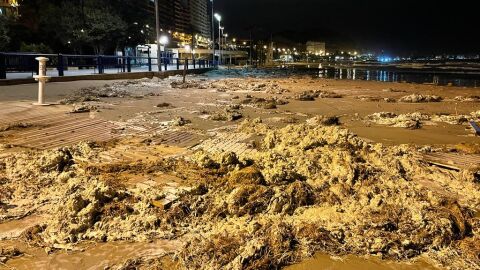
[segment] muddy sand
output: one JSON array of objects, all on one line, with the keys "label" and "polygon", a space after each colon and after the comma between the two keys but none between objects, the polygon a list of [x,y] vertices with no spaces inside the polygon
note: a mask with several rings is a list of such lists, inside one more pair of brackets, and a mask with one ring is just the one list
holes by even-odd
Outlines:
[{"label": "muddy sand", "polygon": [[[182,84],[179,77],[95,83],[81,82],[62,93],[63,84],[50,84],[55,90],[48,98],[64,111],[88,115],[93,119],[105,119],[115,125],[116,140],[100,142],[84,142],[52,149],[30,149],[9,143],[22,131],[39,129],[33,124],[21,121],[5,122],[0,127],[0,268],[19,269],[312,269],[320,265],[342,269],[480,269],[480,163],[454,170],[432,165],[423,158],[425,153],[457,153],[472,156],[480,154],[479,140],[467,122],[480,120],[480,89],[410,84],[328,80],[297,76],[289,78],[256,76],[222,79],[215,75],[188,77],[188,84]],[[0,96],[10,96],[1,100],[4,105],[30,106],[2,90]],[[186,143],[182,134],[174,140],[164,138],[172,132],[189,135]],[[20,93],[30,93],[34,86],[22,86]]]}]

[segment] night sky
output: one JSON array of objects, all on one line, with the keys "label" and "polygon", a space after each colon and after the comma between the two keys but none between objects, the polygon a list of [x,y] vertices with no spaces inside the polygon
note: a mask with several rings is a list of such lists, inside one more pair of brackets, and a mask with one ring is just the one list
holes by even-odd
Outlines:
[{"label": "night sky", "polygon": [[251,30],[254,39],[266,38],[273,34],[274,38],[285,38],[302,42],[310,39],[317,40],[323,40],[339,46],[361,49],[369,49],[378,52],[383,50],[387,53],[406,54],[461,53],[480,53],[480,10],[476,8],[475,1],[467,0],[446,1],[442,0],[398,0],[288,0],[215,0],[215,10],[223,15],[226,31],[240,37],[248,37]]}]

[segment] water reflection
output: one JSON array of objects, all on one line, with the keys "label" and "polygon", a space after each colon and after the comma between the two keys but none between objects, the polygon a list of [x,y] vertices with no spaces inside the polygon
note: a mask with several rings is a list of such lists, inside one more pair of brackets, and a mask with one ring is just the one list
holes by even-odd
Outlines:
[{"label": "water reflection", "polygon": [[395,71],[377,70],[370,70],[354,68],[321,68],[320,65],[318,73],[319,78],[337,79],[356,80],[376,81],[385,82],[402,82],[439,85],[449,85],[467,87],[478,87],[480,84],[480,76],[466,76],[462,74],[439,74],[424,72],[426,73],[404,73]]}]

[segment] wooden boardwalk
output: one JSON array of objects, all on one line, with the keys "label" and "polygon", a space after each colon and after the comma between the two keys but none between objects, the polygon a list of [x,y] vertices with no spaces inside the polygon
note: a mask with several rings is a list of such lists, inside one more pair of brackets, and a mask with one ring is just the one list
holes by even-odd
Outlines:
[{"label": "wooden boardwalk", "polygon": [[480,166],[480,155],[467,154],[453,153],[429,153],[423,155],[425,161],[431,164],[450,169],[457,170],[461,170],[466,169],[471,167]]},{"label": "wooden boardwalk", "polygon": [[28,128],[16,128],[1,132],[7,143],[16,146],[28,148],[43,149],[48,149],[70,145],[78,143],[82,141],[105,141],[113,139],[117,135],[112,131],[115,127],[113,124],[105,120],[91,118],[88,113],[78,114],[70,114],[65,106],[37,107],[25,104],[2,104],[0,107],[0,127],[6,127],[21,124]]}]

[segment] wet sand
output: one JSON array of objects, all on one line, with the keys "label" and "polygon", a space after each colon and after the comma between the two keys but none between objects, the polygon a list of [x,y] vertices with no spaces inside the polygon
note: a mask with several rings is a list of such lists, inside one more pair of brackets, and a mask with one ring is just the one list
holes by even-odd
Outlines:
[{"label": "wet sand", "polygon": [[[104,119],[126,126],[126,135],[136,135],[128,129],[135,130],[142,128],[148,130],[164,125],[169,129],[177,129],[198,133],[205,136],[226,128],[234,128],[242,121],[213,121],[211,116],[236,106],[241,105],[236,110],[242,114],[243,118],[259,118],[278,129],[292,123],[302,123],[306,120],[317,115],[338,116],[342,126],[368,141],[389,145],[412,144],[418,147],[426,145],[438,147],[452,148],[461,143],[480,144],[479,137],[475,137],[466,124],[456,125],[441,123],[426,125],[414,130],[375,124],[364,120],[368,115],[379,112],[392,112],[399,114],[418,112],[430,115],[438,114],[467,115],[480,109],[480,102],[460,102],[453,99],[458,96],[480,96],[480,89],[399,83],[391,83],[314,79],[302,77],[293,78],[233,79],[233,85],[238,85],[239,89],[245,88],[249,84],[274,84],[287,91],[269,93],[263,89],[251,91],[234,89],[219,90],[220,87],[175,89],[170,87],[170,81],[150,84],[140,87],[138,85],[124,86],[132,96],[124,97],[102,98],[98,101],[85,102],[98,107],[98,111],[93,111],[89,113],[92,118]],[[0,241],[0,246],[17,246],[26,252],[24,256],[8,260],[7,266],[17,269],[90,269],[98,269],[117,264],[122,264],[126,258],[157,256],[161,253],[170,252],[178,248],[179,244],[168,241],[159,241],[152,243],[129,243],[117,242],[79,245],[86,251],[59,251],[47,256],[42,249],[27,247],[23,243],[12,240],[18,238],[25,225],[33,225],[37,221],[36,217],[27,217],[27,219],[0,224],[0,236],[5,235],[8,240]],[[329,256],[318,254],[316,258],[284,269],[294,270],[307,269],[436,269],[422,262],[409,264],[391,262],[348,256],[341,260],[333,260]],[[35,99],[36,85],[0,87],[0,104],[17,104],[25,106]],[[102,81],[89,82],[53,83],[47,85],[47,100],[55,103],[73,93],[80,87],[94,87],[113,83]],[[383,98],[398,99],[411,94],[438,95],[445,99],[441,102],[429,103],[384,102]],[[150,153],[139,155],[138,162],[180,154],[189,153],[189,149],[167,147],[159,150],[152,148]],[[329,91],[342,95],[342,98],[317,98],[311,101],[296,100],[295,96],[302,92],[313,90]],[[275,98],[289,101],[287,105],[279,105],[272,109],[267,109],[258,104],[243,104],[242,101],[253,98]],[[135,178],[135,173],[110,174],[106,179],[121,179],[122,185],[132,185],[145,182],[144,176]],[[180,127],[174,127],[167,123],[178,117],[184,118],[192,123]],[[157,181],[162,185],[174,181],[182,182],[181,178],[172,175]],[[191,77],[192,80],[202,79],[202,83],[209,83],[209,77]],[[9,137],[0,137],[0,143],[8,144]],[[161,103],[169,103],[167,108],[159,108],[155,106]],[[72,105],[54,105],[68,110]],[[123,143],[139,145],[138,141]],[[14,148],[7,151],[12,152],[23,150]],[[126,150],[136,154],[136,149]],[[14,131],[8,135],[14,136]]]}]

